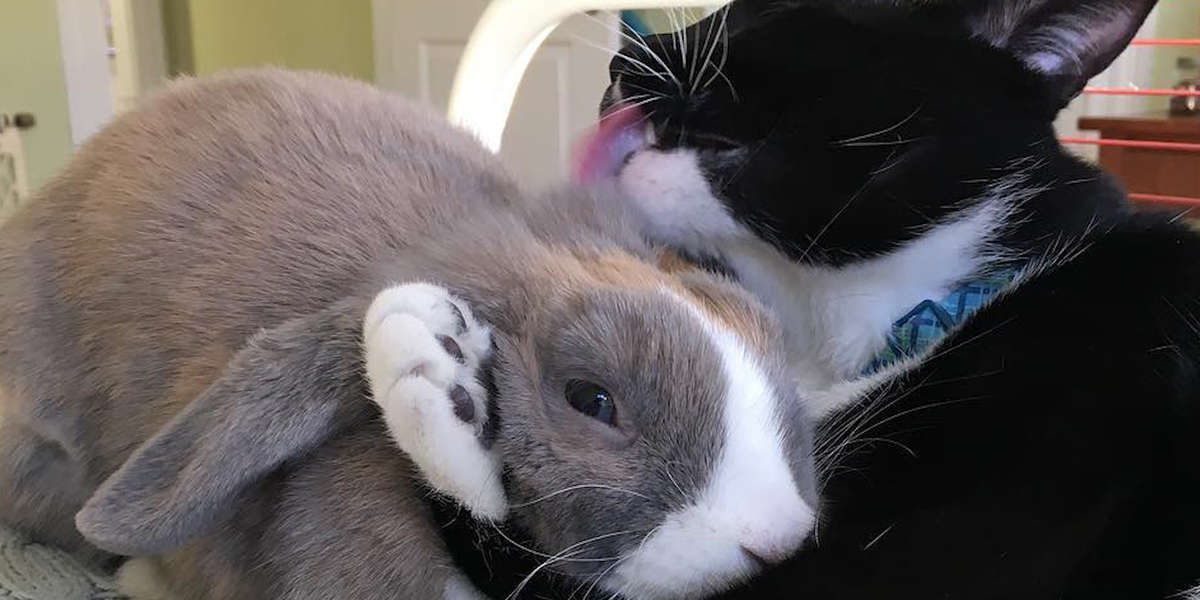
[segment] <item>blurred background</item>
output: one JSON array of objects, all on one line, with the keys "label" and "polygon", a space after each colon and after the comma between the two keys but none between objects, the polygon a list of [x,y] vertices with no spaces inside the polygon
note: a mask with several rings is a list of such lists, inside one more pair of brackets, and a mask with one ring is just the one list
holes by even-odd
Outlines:
[{"label": "blurred background", "polygon": [[[368,81],[445,108],[458,58],[487,0],[39,0],[0,0],[0,214],[46,180],[85,137],[171,78],[264,64],[329,71]],[[596,106],[606,84],[609,56],[620,43],[618,22],[645,32],[667,31],[710,13],[721,4],[683,0],[675,11],[649,10],[575,16],[556,30],[533,59],[513,109],[503,143],[502,157],[528,182],[544,182],[562,177],[573,138],[596,118]],[[1060,134],[1069,138],[1153,139],[1200,142],[1199,98],[1112,92],[1197,86],[1200,44],[1135,45],[1092,85],[1101,92],[1082,95],[1058,121]],[[1149,196],[1200,197],[1200,152],[1156,148],[1102,147],[1087,142],[1071,144],[1077,151],[1117,172],[1133,190]],[[1139,37],[1200,39],[1200,0],[1162,0]],[[530,1],[531,11],[552,0]]]}]

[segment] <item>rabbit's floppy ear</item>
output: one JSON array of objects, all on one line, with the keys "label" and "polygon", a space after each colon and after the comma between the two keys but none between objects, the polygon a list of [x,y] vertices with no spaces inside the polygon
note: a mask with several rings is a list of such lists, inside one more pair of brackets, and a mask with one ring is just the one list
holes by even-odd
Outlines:
[{"label": "rabbit's floppy ear", "polygon": [[225,373],[140,447],[98,489],[76,516],[77,527],[87,539],[104,550],[125,555],[144,555],[177,547],[230,516],[243,492],[291,458],[302,455],[367,411],[366,393],[361,373],[360,308],[348,301],[306,317],[299,318],[254,336],[226,367]]}]

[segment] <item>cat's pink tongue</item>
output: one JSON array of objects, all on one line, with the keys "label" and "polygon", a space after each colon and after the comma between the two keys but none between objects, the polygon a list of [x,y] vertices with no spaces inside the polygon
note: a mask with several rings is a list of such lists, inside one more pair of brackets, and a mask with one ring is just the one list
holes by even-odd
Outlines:
[{"label": "cat's pink tongue", "polygon": [[646,140],[641,128],[644,118],[641,110],[635,106],[621,106],[605,114],[594,128],[577,143],[572,156],[572,179],[577,182],[587,183],[615,176],[628,156],[642,147]]}]

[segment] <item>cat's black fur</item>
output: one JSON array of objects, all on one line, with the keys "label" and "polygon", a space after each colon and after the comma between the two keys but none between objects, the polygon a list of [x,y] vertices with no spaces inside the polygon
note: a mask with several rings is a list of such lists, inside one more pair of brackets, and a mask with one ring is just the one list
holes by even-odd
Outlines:
[{"label": "cat's black fur", "polygon": [[[682,37],[666,35],[629,45],[613,62],[614,85],[607,99],[646,102],[658,152],[694,151],[710,192],[738,225],[790,260],[835,275],[922,241],[930,229],[987,202],[1008,202],[1011,208],[989,233],[986,268],[1011,267],[1024,271],[1015,284],[911,367],[886,372],[861,389],[839,384],[819,394],[843,398],[823,424],[824,505],[817,533],[806,551],[726,598],[830,600],[1106,600],[1188,598],[1185,590],[1200,583],[1200,237],[1173,214],[1137,213],[1113,178],[1068,154],[1056,141],[1051,123],[1059,108],[1123,48],[1154,3],[1146,0],[738,0],[728,10],[690,28],[689,64],[709,64],[698,76],[684,61]],[[472,576],[492,597],[503,597],[541,561],[472,536],[459,542],[469,547],[496,545]],[[680,242],[683,251],[741,276],[724,261],[722,239]],[[554,590],[552,581],[536,577],[525,598],[579,597],[581,590]],[[710,61],[696,62],[698,49],[714,48]]]},{"label": "cat's black fur", "polygon": [[[795,262],[840,270],[887,254],[972,206],[1004,194],[1016,202],[989,242],[1000,263],[1026,270],[1009,292],[980,311],[918,364],[838,406],[824,424],[826,463],[823,516],[811,548],[732,598],[877,599],[1130,599],[1174,597],[1200,581],[1200,236],[1171,214],[1133,212],[1113,178],[1068,154],[1056,141],[1051,121],[1069,98],[1118,54],[1154,3],[1131,0],[891,0],[821,1],[737,0],[729,10],[689,28],[692,47],[685,52],[679,36],[661,35],[627,47],[612,63],[614,83],[606,102],[632,97],[645,102],[658,151],[693,150],[710,189],[738,223]],[[693,93],[696,42],[708,39],[717,50]],[[685,80],[679,84],[646,71],[667,69]]]},{"label": "cat's black fur", "polygon": [[1190,230],[1150,215],[1130,217],[1099,234],[1078,258],[1028,282],[982,310],[911,371],[886,383],[825,423],[826,452],[845,451],[826,471],[823,519],[810,549],[730,598],[1050,600],[1156,599],[1192,597],[1178,594],[1200,582],[1200,348],[1200,239]]},{"label": "cat's black fur", "polygon": [[[1020,225],[1004,233],[1003,244],[1020,250],[1035,248],[1062,232],[1077,232],[1091,222],[1112,220],[1124,212],[1123,194],[1106,176],[1064,152],[1055,139],[1052,120],[1063,104],[1063,92],[1007,49],[999,49],[971,34],[962,6],[1020,4],[1025,0],[980,2],[942,0],[921,11],[868,11],[870,18],[853,20],[841,14],[851,10],[834,1],[805,3],[782,0],[738,0],[726,16],[721,13],[691,27],[686,60],[679,40],[671,34],[650,37],[645,43],[684,81],[682,86],[647,74],[627,56],[663,72],[663,64],[632,44],[612,61],[612,74],[624,96],[658,95],[645,105],[657,133],[657,148],[695,148],[708,180],[737,220],[795,260],[839,265],[887,251],[979,196],[1004,173],[1031,167],[1029,185],[1048,187],[1012,221]],[[698,71],[695,49],[717,45],[698,77],[708,83],[691,93],[690,77]]]}]

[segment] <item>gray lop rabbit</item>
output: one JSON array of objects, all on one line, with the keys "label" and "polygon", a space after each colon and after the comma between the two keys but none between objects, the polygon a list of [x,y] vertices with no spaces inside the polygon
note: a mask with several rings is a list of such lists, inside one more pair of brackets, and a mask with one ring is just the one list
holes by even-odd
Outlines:
[{"label": "gray lop rabbit", "polygon": [[[808,419],[784,369],[776,321],[739,288],[649,247],[603,188],[527,195],[477,142],[419,107],[360,83],[323,75],[262,69],[176,84],[94,136],[30,204],[0,229],[0,520],[43,542],[57,544],[93,561],[133,555],[132,569],[155,574],[172,598],[457,599],[480,597],[454,565],[430,508],[429,488],[458,499],[480,520],[507,518],[567,575],[632,598],[691,598],[721,590],[794,552],[812,530],[816,500]],[[495,378],[489,392],[478,374]]]}]

